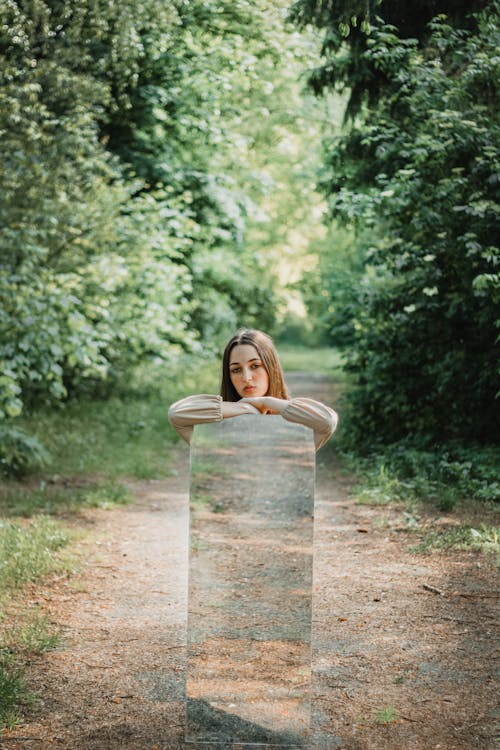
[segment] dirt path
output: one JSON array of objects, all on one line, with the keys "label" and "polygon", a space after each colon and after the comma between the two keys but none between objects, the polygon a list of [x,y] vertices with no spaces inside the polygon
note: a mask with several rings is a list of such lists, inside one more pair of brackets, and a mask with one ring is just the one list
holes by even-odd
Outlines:
[{"label": "dirt path", "polygon": [[[341,473],[328,448],[318,455],[316,499],[313,683],[314,750],[432,750],[494,750],[496,681],[493,662],[498,652],[498,610],[494,610],[494,571],[486,558],[470,553],[424,556],[407,551],[412,541],[401,510],[358,506],[350,497],[351,479]],[[184,707],[187,511],[188,475],[187,451],[180,447],[175,462],[179,474],[164,481],[135,482],[136,504],[115,511],[90,511],[86,517],[93,530],[85,544],[91,548],[88,565],[75,580],[59,581],[33,592],[33,597],[63,630],[63,645],[56,651],[34,660],[27,677],[42,697],[37,713],[24,725],[0,737],[0,748],[84,750],[172,750],[184,747]],[[332,402],[326,379],[294,376],[294,394],[305,393]]]}]

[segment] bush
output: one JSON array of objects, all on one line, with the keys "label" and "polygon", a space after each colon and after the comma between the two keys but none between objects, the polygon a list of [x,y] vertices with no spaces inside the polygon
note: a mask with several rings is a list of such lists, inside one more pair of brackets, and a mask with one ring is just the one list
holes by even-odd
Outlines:
[{"label": "bush", "polygon": [[396,443],[362,457],[348,453],[344,454],[348,462],[360,476],[358,495],[359,501],[371,504],[382,504],[400,501],[430,501],[443,511],[448,511],[461,501],[478,501],[492,503],[500,501],[500,484],[498,480],[498,467],[500,459],[500,450],[495,447],[486,448],[477,446],[470,447],[452,443],[423,448],[401,443]]},{"label": "bush", "polygon": [[0,474],[6,477],[19,477],[29,472],[42,467],[47,464],[50,456],[38,439],[32,435],[29,435],[21,429],[10,426],[0,425]]}]

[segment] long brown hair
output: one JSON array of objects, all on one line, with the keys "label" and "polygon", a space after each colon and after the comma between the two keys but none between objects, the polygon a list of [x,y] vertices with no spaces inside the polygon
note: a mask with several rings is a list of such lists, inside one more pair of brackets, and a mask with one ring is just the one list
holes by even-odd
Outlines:
[{"label": "long brown hair", "polygon": [[252,329],[241,329],[230,340],[226,346],[223,354],[221,387],[220,394],[224,401],[238,402],[241,398],[231,382],[229,365],[231,350],[238,345],[251,345],[255,348],[269,376],[269,387],[266,395],[288,400],[289,396],[280,361],[275,347],[271,337],[261,331]]}]

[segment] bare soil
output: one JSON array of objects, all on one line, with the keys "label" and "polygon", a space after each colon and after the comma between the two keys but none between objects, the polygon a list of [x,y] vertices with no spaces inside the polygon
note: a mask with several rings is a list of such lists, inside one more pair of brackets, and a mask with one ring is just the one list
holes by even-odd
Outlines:
[{"label": "bare soil", "polygon": [[[418,554],[409,550],[416,540],[405,522],[403,508],[359,506],[352,497],[353,479],[342,471],[328,446],[317,455],[315,527],[315,584],[313,598],[313,750],[493,750],[498,732],[498,671],[494,671],[498,650],[497,573],[490,558],[474,552]],[[53,580],[26,592],[27,599],[39,606],[63,632],[62,644],[57,650],[32,659],[26,678],[40,697],[35,711],[16,730],[0,734],[0,748],[35,750],[176,750],[184,747],[185,705],[188,490],[188,450],[180,446],[173,461],[177,474],[164,480],[130,483],[136,503],[113,511],[87,510],[77,521],[88,532],[82,543],[87,561],[77,576]],[[333,404],[334,395],[326,378],[297,375],[290,379],[295,395],[309,395]]]}]

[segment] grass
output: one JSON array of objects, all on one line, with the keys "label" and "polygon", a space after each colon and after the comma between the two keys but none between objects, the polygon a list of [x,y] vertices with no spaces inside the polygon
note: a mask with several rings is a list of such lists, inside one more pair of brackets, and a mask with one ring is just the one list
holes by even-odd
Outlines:
[{"label": "grass", "polygon": [[[134,477],[144,479],[155,478],[167,475],[168,446],[172,444],[174,435],[167,421],[167,405],[158,398],[150,397],[142,402],[139,398],[112,398],[102,403],[89,400],[69,403],[63,409],[52,412],[38,412],[36,418],[35,433],[43,443],[52,459],[48,464],[46,473],[54,472],[58,475],[82,476],[97,475],[112,480],[122,477]],[[32,427],[28,424],[27,431]]]},{"label": "grass", "polygon": [[36,702],[36,695],[29,689],[25,679],[25,666],[32,657],[56,648],[60,640],[60,633],[53,628],[48,617],[37,611],[24,611],[21,616],[21,621],[4,629],[0,641],[0,727],[13,728],[22,718],[23,713],[33,708]]},{"label": "grass", "polygon": [[400,443],[388,447],[383,451],[364,458],[349,455],[345,456],[361,479],[358,496],[379,505],[392,500],[427,500],[442,511],[451,511],[462,499],[479,501],[488,505],[500,501],[500,483],[498,479],[498,466],[500,462],[500,449],[496,446],[485,447],[448,444],[437,446],[431,450],[419,449]]},{"label": "grass", "polygon": [[27,524],[16,523],[6,520],[0,521],[0,596],[20,588],[27,583],[32,582],[48,573],[62,570],[67,568],[67,562],[58,552],[70,542],[70,533],[58,522],[51,517],[38,516]]},{"label": "grass", "polygon": [[[397,505],[405,507],[406,527],[421,537],[420,542],[412,547],[412,551],[426,553],[436,550],[469,550],[500,555],[500,532],[496,522],[500,489],[498,481],[499,449],[494,447],[487,448],[452,444],[440,446],[433,450],[420,450],[400,444],[366,457],[360,457],[352,454],[344,455],[344,461],[357,475],[358,483],[354,491],[358,503],[376,506]],[[451,524],[436,524],[428,521],[431,516],[439,517],[442,513],[455,514],[458,522]]]},{"label": "grass", "polygon": [[35,654],[40,654],[52,650],[58,646],[60,642],[60,631],[53,627],[48,616],[42,613],[39,610],[22,612],[21,622],[6,628],[2,638],[2,646],[22,653],[28,656]]},{"label": "grass", "polygon": [[30,709],[34,706],[34,695],[27,687],[24,675],[24,669],[16,665],[13,655],[6,649],[0,647],[0,727],[12,728],[21,720],[23,712]]},{"label": "grass", "polygon": [[330,348],[323,348],[311,349],[304,347],[293,347],[287,344],[277,346],[277,348],[284,371],[301,371],[329,375],[338,380],[344,379],[342,370],[343,364],[342,356],[337,349]]},{"label": "grass", "polygon": [[217,362],[185,357],[174,371],[152,366],[137,372],[127,384],[127,389],[117,387],[113,395],[104,399],[85,397],[49,409],[38,409],[17,423],[20,428],[40,441],[49,454],[43,473],[43,477],[60,476],[80,477],[97,476],[102,480],[114,481],[126,477],[142,479],[162,478],[169,475],[168,459],[170,450],[179,438],[168,422],[167,414],[169,405],[184,395],[203,392],[219,392],[219,366]]},{"label": "grass", "polygon": [[[0,522],[0,600],[3,612],[7,612],[9,601],[15,601],[18,610],[20,599],[18,595],[25,585],[39,580],[46,575],[68,571],[70,557],[63,554],[72,537],[63,526],[54,519],[46,516],[37,516],[29,522],[20,523],[4,520]],[[33,655],[42,653],[55,647],[59,640],[59,633],[53,629],[47,616],[37,611],[27,609],[17,614],[16,624],[12,624],[5,613],[0,633],[0,727],[11,728],[21,720],[23,713],[33,707],[36,697],[27,687],[24,676],[25,666]]]},{"label": "grass", "polygon": [[41,479],[34,487],[13,482],[6,483],[0,487],[0,512],[2,516],[7,517],[11,516],[28,518],[36,514],[52,515],[65,514],[72,512],[77,512],[84,508],[99,508],[108,509],[131,502],[133,497],[129,490],[122,484],[114,482],[92,483],[76,485],[67,484],[62,480],[53,478],[50,482]]},{"label": "grass", "polygon": [[485,553],[493,553],[500,561],[500,528],[483,523],[477,529],[467,525],[457,525],[439,530],[433,529],[426,531],[416,530],[423,537],[420,543],[411,548],[413,551],[426,553],[434,551],[459,550],[474,550]]}]

